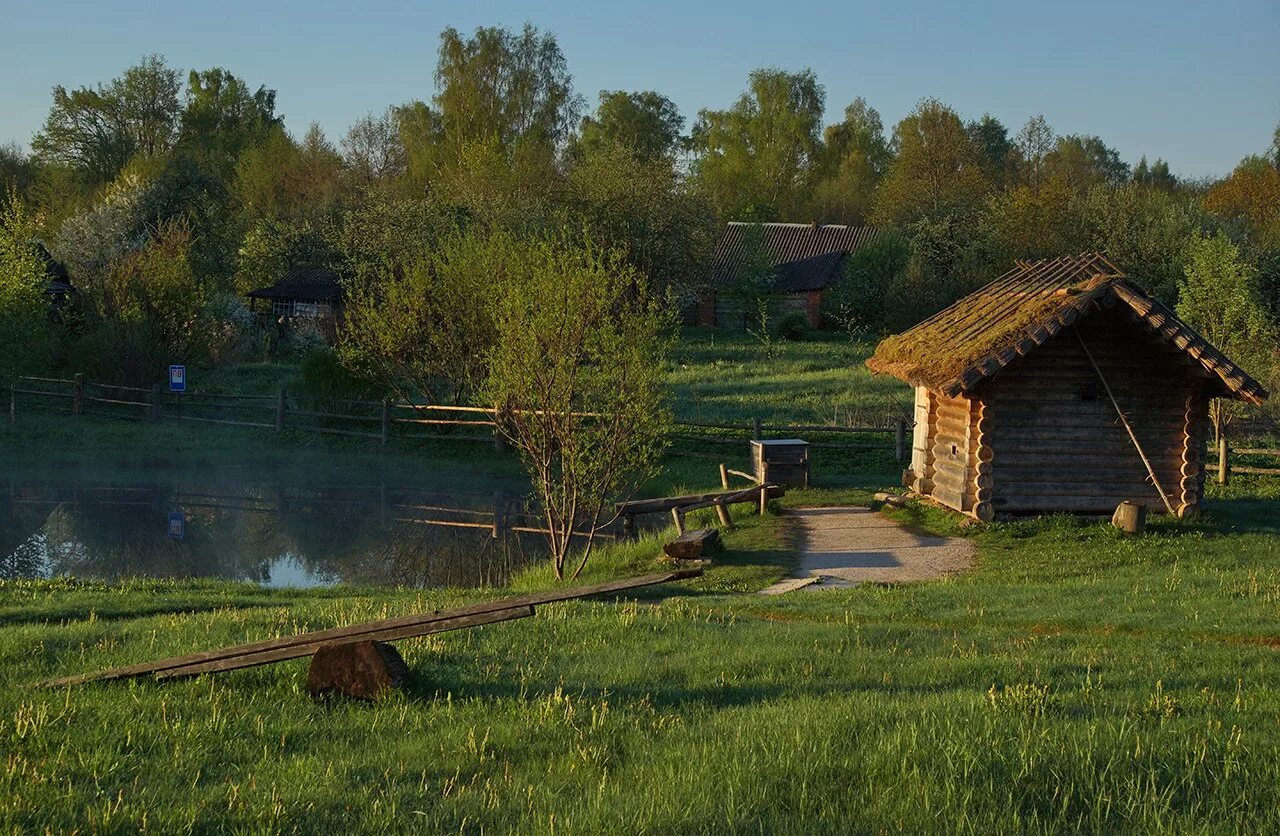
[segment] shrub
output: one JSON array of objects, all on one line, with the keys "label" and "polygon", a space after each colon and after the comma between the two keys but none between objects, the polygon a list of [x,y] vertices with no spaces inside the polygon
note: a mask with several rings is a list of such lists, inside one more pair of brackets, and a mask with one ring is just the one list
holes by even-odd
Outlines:
[{"label": "shrub", "polygon": [[786,341],[797,342],[806,340],[809,335],[808,320],[804,313],[792,312],[783,316],[776,325],[774,331],[775,338]]},{"label": "shrub", "polygon": [[299,367],[301,398],[310,406],[317,408],[326,408],[334,406],[341,400],[369,400],[379,398],[384,394],[371,383],[354,375],[340,363],[337,353],[325,345],[311,351],[304,356]]}]

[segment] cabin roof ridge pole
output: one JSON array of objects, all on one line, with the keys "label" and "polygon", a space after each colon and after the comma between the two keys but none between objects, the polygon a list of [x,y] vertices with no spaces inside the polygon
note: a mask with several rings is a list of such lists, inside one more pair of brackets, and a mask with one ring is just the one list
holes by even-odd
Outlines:
[{"label": "cabin roof ridge pole", "polygon": [[1159,494],[1164,505],[1171,515],[1177,514],[1166,492],[1160,482],[1151,463],[1133,429],[1127,417],[1117,401],[1106,378],[1080,333],[1078,328],[1073,325],[1071,329],[1090,363],[1139,455],[1148,473],[1150,480]]}]

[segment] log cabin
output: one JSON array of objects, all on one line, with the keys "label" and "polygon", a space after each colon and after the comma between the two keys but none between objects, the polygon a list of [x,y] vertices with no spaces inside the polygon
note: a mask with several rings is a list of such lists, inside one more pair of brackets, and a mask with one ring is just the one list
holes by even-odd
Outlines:
[{"label": "log cabin", "polygon": [[1124,499],[1142,503],[1153,511],[1184,515],[1196,509],[1203,497],[1205,448],[1210,431],[1209,401],[1226,397],[1259,405],[1269,394],[1260,384],[1098,253],[1018,263],[1011,271],[906,332],[884,339],[866,365],[875,373],[897,376],[915,388],[915,423],[911,463],[903,477],[904,486],[943,505],[984,521],[1000,516],[1040,513],[1110,514]]}]

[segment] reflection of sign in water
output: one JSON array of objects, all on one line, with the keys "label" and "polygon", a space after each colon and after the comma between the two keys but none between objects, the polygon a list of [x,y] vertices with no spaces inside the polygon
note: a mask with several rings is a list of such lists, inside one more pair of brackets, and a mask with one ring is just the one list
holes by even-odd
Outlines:
[{"label": "reflection of sign in water", "polygon": [[169,390],[173,392],[184,392],[186,387],[185,365],[169,365]]},{"label": "reflection of sign in water", "polygon": [[168,516],[168,536],[172,539],[180,540],[184,539],[185,519],[183,512],[179,511],[171,511]]}]

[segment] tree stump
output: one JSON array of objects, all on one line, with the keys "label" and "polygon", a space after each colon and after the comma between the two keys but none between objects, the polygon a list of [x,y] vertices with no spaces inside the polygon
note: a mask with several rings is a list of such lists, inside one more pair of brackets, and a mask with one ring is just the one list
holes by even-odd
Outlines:
[{"label": "tree stump", "polygon": [[1124,500],[1117,508],[1112,517],[1112,525],[1129,534],[1142,534],[1145,529],[1147,510],[1145,505],[1128,500]]},{"label": "tree stump", "polygon": [[322,645],[313,655],[308,675],[308,690],[314,698],[337,693],[358,700],[374,700],[401,686],[408,673],[408,667],[397,650],[389,644],[369,640]]}]

